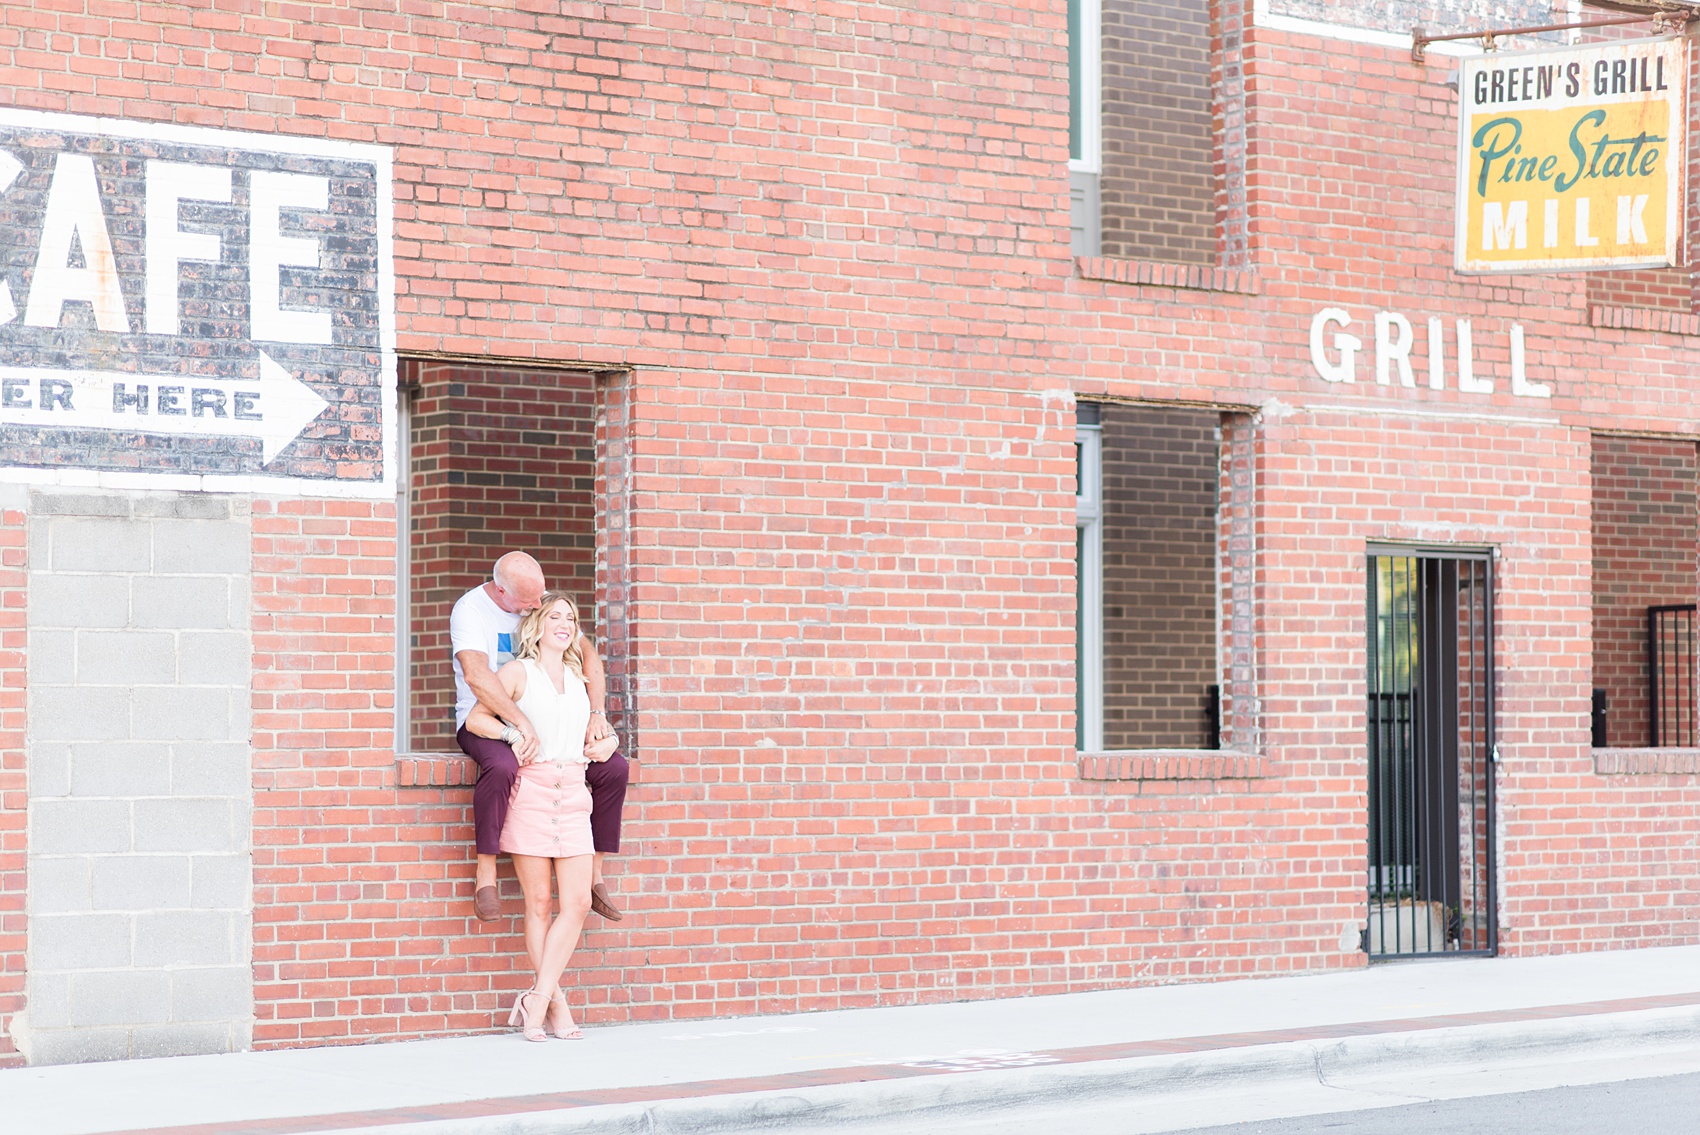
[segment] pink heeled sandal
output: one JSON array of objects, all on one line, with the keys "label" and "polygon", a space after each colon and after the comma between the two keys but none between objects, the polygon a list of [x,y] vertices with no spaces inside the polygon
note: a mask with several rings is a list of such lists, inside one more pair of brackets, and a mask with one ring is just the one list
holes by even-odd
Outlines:
[{"label": "pink heeled sandal", "polygon": [[555,1038],[563,1040],[583,1039],[584,1033],[574,1020],[567,1005],[563,992],[558,987],[547,1010],[545,1020],[554,1015],[557,1007],[567,1023],[564,1027],[558,1023],[554,1025],[552,1031]]},{"label": "pink heeled sandal", "polygon": [[[541,1023],[533,1024],[529,1015],[525,1010],[525,1000],[529,997],[542,997],[536,989],[532,988],[520,993],[516,998],[509,1016],[508,1024],[513,1027],[518,1027],[527,1041],[544,1042],[547,1038]],[[547,1017],[551,1005],[547,1003],[542,1017]]]}]

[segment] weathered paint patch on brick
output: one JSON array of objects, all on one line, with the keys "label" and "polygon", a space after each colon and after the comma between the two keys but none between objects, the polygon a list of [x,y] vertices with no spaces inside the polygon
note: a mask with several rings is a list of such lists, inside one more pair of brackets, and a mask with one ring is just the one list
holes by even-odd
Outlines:
[{"label": "weathered paint patch on brick", "polygon": [[[0,195],[0,464],[66,474],[67,483],[92,471],[214,478],[207,487],[265,481],[378,486],[393,476],[384,447],[393,434],[388,153],[210,131],[199,132],[0,112],[0,151],[11,172]],[[174,169],[186,183],[168,191],[163,172]],[[51,286],[65,268],[78,283]]]},{"label": "weathered paint patch on brick", "polygon": [[1268,0],[1269,14],[1316,21],[1328,24],[1395,33],[1409,33],[1414,26],[1423,26],[1431,35],[1523,26],[1537,26],[1571,20],[1577,15],[1553,0],[1442,0],[1438,4],[1430,0]]}]

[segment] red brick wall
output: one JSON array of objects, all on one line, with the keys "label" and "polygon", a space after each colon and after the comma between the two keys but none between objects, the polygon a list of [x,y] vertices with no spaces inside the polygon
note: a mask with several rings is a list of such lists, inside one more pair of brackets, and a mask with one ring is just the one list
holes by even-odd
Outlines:
[{"label": "red brick wall", "polygon": [[395,509],[391,503],[255,500],[253,511],[253,720],[256,1044],[327,1041],[417,1029],[396,966],[422,974],[415,937],[431,930],[428,901],[445,867],[433,862],[417,809],[396,807],[394,736]]},{"label": "red brick wall", "polygon": [[[259,500],[254,512],[254,774],[256,1047],[387,1039],[491,1028],[527,979],[516,882],[504,867],[509,919],[491,927],[471,918],[471,789],[399,786],[393,741],[392,667],[395,605],[395,509],[387,503]],[[634,1000],[623,986],[640,981],[636,1000],[656,978],[638,951],[614,955],[625,969],[613,969],[603,953],[608,944],[626,945],[628,938],[592,926],[573,964],[574,981],[595,990],[593,1004]]]},{"label": "red brick wall", "polygon": [[597,620],[593,628],[605,669],[609,720],[621,737],[621,751],[630,761],[640,758],[640,719],[637,710],[638,676],[635,667],[637,644],[632,598],[634,539],[631,510],[632,499],[633,405],[636,383],[631,372],[615,372],[603,376],[599,384],[595,431],[596,596]]},{"label": "red brick wall", "polygon": [[1221,747],[1243,753],[1261,752],[1256,667],[1257,608],[1255,601],[1257,512],[1255,494],[1256,457],[1259,422],[1250,414],[1226,413],[1220,417],[1220,454],[1216,553],[1218,607],[1217,652],[1221,679]]},{"label": "red brick wall", "polygon": [[[1290,803],[1283,817],[1254,820],[1278,860],[1264,870],[1287,877],[1298,904],[1334,914],[1337,929],[1362,916],[1367,806],[1367,547],[1371,542],[1498,548],[1495,663],[1499,681],[1499,735],[1506,761],[1500,772],[1501,838],[1508,859],[1527,859],[1536,845],[1549,846],[1563,824],[1562,807],[1594,792],[1594,785],[1558,794],[1591,767],[1584,747],[1586,662],[1565,640],[1580,638],[1587,612],[1585,441],[1557,431],[1478,420],[1429,421],[1387,414],[1384,406],[1342,407],[1263,421],[1258,463],[1260,668],[1265,743],[1282,764],[1281,791]],[[1524,871],[1501,878],[1502,947],[1514,953],[1529,948],[1524,890],[1545,872]],[[1563,885],[1600,894],[1593,880],[1567,880]],[[1313,825],[1303,836],[1285,826],[1308,815]],[[1422,490],[1422,508],[1411,506],[1411,486]]]},{"label": "red brick wall", "polygon": [[21,511],[7,509],[0,516],[0,1068],[21,1061],[7,1030],[13,1016],[24,1008],[24,992],[27,802],[25,778],[25,609],[26,519]]},{"label": "red brick wall", "polygon": [[1607,690],[1610,746],[1642,746],[1652,744],[1648,704],[1647,607],[1694,603],[1700,590],[1700,509],[1696,497],[1696,448],[1694,442],[1597,434],[1592,438],[1593,688]]},{"label": "red brick wall", "polygon": [[1216,260],[1215,200],[1210,42],[1210,5],[1193,0],[1104,0],[1101,13],[1102,117],[1101,254],[1209,265]]},{"label": "red brick wall", "polygon": [[[602,555],[644,754],[613,879],[631,914],[617,930],[596,927],[573,977],[592,1022],[1033,993],[1363,964],[1354,929],[1364,920],[1364,544],[1385,539],[1498,546],[1504,948],[1519,953],[1700,940],[1700,787],[1693,776],[1596,776],[1588,743],[1588,430],[1698,431],[1689,339],[1587,324],[1585,284],[1565,277],[1456,278],[1450,271],[1455,95],[1404,51],[1251,29],[1224,70],[1224,240],[1254,278],[1219,292],[1081,278],[1067,252],[1065,30],[1060,6],[945,2],[836,9],[735,4],[711,20],[617,5],[545,12],[469,4],[377,21],[367,9],[318,5],[308,26],[218,0],[212,8],[152,7],[170,37],[105,16],[13,5],[0,10],[0,63],[13,104],[384,142],[396,147],[399,334],[403,349],[629,367],[597,475],[624,528]],[[390,505],[261,500],[255,503],[256,969],[263,1045],[485,1028],[522,977],[517,925],[470,922],[468,792],[396,786],[392,685],[396,532]],[[1234,624],[1231,665],[1254,680],[1258,761],[1211,763],[1219,780],[1080,781],[1073,751],[1073,396],[1234,409],[1250,466],[1234,575],[1256,616]],[[1475,320],[1477,373],[1497,380],[1492,396],[1397,385],[1323,383],[1309,365],[1308,326],[1322,306],[1347,308],[1364,338],[1375,310]],[[1526,330],[1530,380],[1554,384],[1550,402],[1513,397],[1507,372],[1510,324]],[[1369,163],[1363,140],[1385,140],[1397,162]],[[1224,2],[1224,26],[1242,31],[1245,4]]]},{"label": "red brick wall", "polygon": [[470,588],[488,580],[493,562],[507,550],[525,550],[540,560],[549,584],[575,594],[594,635],[594,377],[586,371],[501,367],[405,359],[400,378],[412,389],[410,455],[410,744],[413,752],[454,752],[454,687],[448,636],[449,615],[455,601]]},{"label": "red brick wall", "polygon": [[1217,457],[1219,416],[1216,412],[1111,404],[1102,408],[1104,745],[1107,749],[1204,747],[1207,743],[1206,688],[1217,683],[1218,602],[1216,568],[1219,473]]},{"label": "red brick wall", "polygon": [[1588,276],[1587,298],[1591,305],[1649,308],[1686,314],[1692,311],[1694,286],[1691,273],[1685,269],[1671,269],[1593,273]]}]

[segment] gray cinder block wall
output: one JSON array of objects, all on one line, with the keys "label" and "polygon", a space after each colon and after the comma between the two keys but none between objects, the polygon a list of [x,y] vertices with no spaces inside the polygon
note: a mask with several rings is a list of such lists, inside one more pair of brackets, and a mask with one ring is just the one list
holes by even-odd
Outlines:
[{"label": "gray cinder block wall", "polygon": [[14,1031],[31,1064],[240,1050],[253,1036],[250,816],[250,511],[246,500],[203,494],[80,494],[55,491],[31,494],[28,599],[28,922],[26,1010]]}]

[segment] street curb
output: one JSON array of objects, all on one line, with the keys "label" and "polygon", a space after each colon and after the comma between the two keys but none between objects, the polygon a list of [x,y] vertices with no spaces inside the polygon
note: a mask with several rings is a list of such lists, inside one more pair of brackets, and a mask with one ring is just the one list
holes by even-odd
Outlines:
[{"label": "street curb", "polygon": [[931,1115],[959,1120],[976,1114],[1041,1106],[1075,1108],[1159,1095],[1170,1096],[1298,1082],[1327,1084],[1347,1078],[1453,1069],[1478,1071],[1580,1056],[1629,1055],[1638,1050],[1700,1049],[1700,1006],[1686,1006],[1593,1016],[1455,1027],[1248,1046],[1167,1056],[1110,1059],[823,1086],[630,1104],[616,1104],[333,1129],[340,1135],[708,1135],[725,1132],[825,1130],[874,1121],[922,1120]]}]

